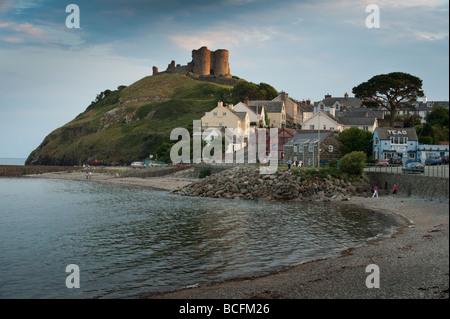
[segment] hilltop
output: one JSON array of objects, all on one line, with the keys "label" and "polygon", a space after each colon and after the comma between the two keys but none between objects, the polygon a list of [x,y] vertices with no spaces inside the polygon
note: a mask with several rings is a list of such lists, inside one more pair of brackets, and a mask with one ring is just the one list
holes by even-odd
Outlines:
[{"label": "hilltop", "polygon": [[26,165],[81,165],[85,163],[93,163],[96,158],[103,165],[121,165],[148,158],[159,144],[169,140],[170,133],[175,127],[192,128],[193,119],[199,119],[216,105],[218,100],[222,100],[227,97],[234,86],[202,81],[185,74],[167,74],[148,76],[127,87],[121,86],[114,91],[108,90],[101,92],[86,110],[68,123],[50,133],[39,146],[29,156]]}]

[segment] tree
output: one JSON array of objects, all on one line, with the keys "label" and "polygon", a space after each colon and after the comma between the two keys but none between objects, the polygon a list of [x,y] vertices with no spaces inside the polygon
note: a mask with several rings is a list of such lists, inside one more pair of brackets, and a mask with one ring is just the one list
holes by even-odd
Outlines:
[{"label": "tree", "polygon": [[241,101],[245,100],[245,98],[249,98],[251,100],[271,100],[275,98],[278,94],[276,90],[270,85],[265,83],[261,83],[258,85],[254,83],[250,82],[246,82],[242,81],[235,85],[231,92],[232,99],[233,103],[237,103]]},{"label": "tree", "polygon": [[373,148],[372,144],[373,134],[369,131],[365,131],[358,128],[350,128],[345,130],[340,133],[338,139],[342,142],[341,148],[341,152],[343,156],[354,151],[361,151],[365,153],[367,157],[371,157],[372,153],[372,148]]},{"label": "tree", "polygon": [[422,80],[419,78],[410,74],[401,72],[391,72],[393,73],[377,75],[353,88],[352,91],[355,97],[363,99],[363,102],[367,107],[380,106],[384,107],[391,113],[390,122],[391,127],[394,127],[394,117],[398,108],[399,108],[403,105],[411,107],[411,103],[416,101],[418,97],[423,97],[424,95],[422,88]]},{"label": "tree", "polygon": [[341,158],[339,162],[339,167],[343,173],[345,173],[351,176],[360,176],[363,174],[364,168],[366,164],[366,156],[364,152],[359,151],[355,151],[348,154]]},{"label": "tree", "polygon": [[449,127],[449,110],[442,106],[439,106],[435,108],[427,115],[426,119],[427,123],[431,124],[433,126],[438,125],[436,126],[443,127]]}]

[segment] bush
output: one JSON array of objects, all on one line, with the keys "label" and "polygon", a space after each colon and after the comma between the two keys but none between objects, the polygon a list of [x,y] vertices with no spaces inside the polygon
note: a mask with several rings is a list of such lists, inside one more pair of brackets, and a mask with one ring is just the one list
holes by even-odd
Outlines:
[{"label": "bush", "polygon": [[331,167],[319,168],[301,168],[293,169],[293,174],[307,180],[311,179],[313,177],[326,178],[330,176],[334,178],[341,178],[342,172],[338,169],[335,167],[333,167],[329,166]]},{"label": "bush", "polygon": [[199,178],[204,178],[211,175],[211,170],[208,168],[203,168],[205,169],[201,169],[199,173]]},{"label": "bush", "polygon": [[339,167],[343,173],[345,173],[350,176],[361,176],[363,172],[364,168],[366,164],[366,158],[367,158],[365,153],[361,151],[355,151],[348,154],[341,158],[339,162]]}]

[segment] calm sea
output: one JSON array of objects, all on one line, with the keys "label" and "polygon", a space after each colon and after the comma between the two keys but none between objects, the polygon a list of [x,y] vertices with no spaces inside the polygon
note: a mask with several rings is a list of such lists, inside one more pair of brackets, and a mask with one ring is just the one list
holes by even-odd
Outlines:
[{"label": "calm sea", "polygon": [[26,158],[0,158],[0,165],[23,165],[25,164]]},{"label": "calm sea", "polygon": [[[346,248],[363,244],[370,238],[388,233],[401,222],[392,215],[321,205],[198,198],[182,197],[165,192],[136,187],[103,184],[90,181],[80,182],[48,179],[0,178],[0,298],[135,298],[146,294],[175,289],[195,284],[204,284],[234,277],[261,275],[309,260],[335,254]],[[66,268],[70,263],[79,266],[80,288],[66,288]]]}]

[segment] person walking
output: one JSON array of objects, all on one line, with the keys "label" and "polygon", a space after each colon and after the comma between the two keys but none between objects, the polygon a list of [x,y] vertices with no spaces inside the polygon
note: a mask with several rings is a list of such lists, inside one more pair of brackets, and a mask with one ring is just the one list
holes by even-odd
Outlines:
[{"label": "person walking", "polygon": [[373,199],[375,196],[378,198],[378,188],[376,185],[374,188],[374,192],[372,196]]},{"label": "person walking", "polygon": [[393,191],[393,195],[396,195],[397,194],[397,190],[398,188],[396,184],[394,184]]},{"label": "person walking", "polygon": [[288,167],[288,171],[290,171],[291,167],[291,161],[290,158],[287,162]]}]

